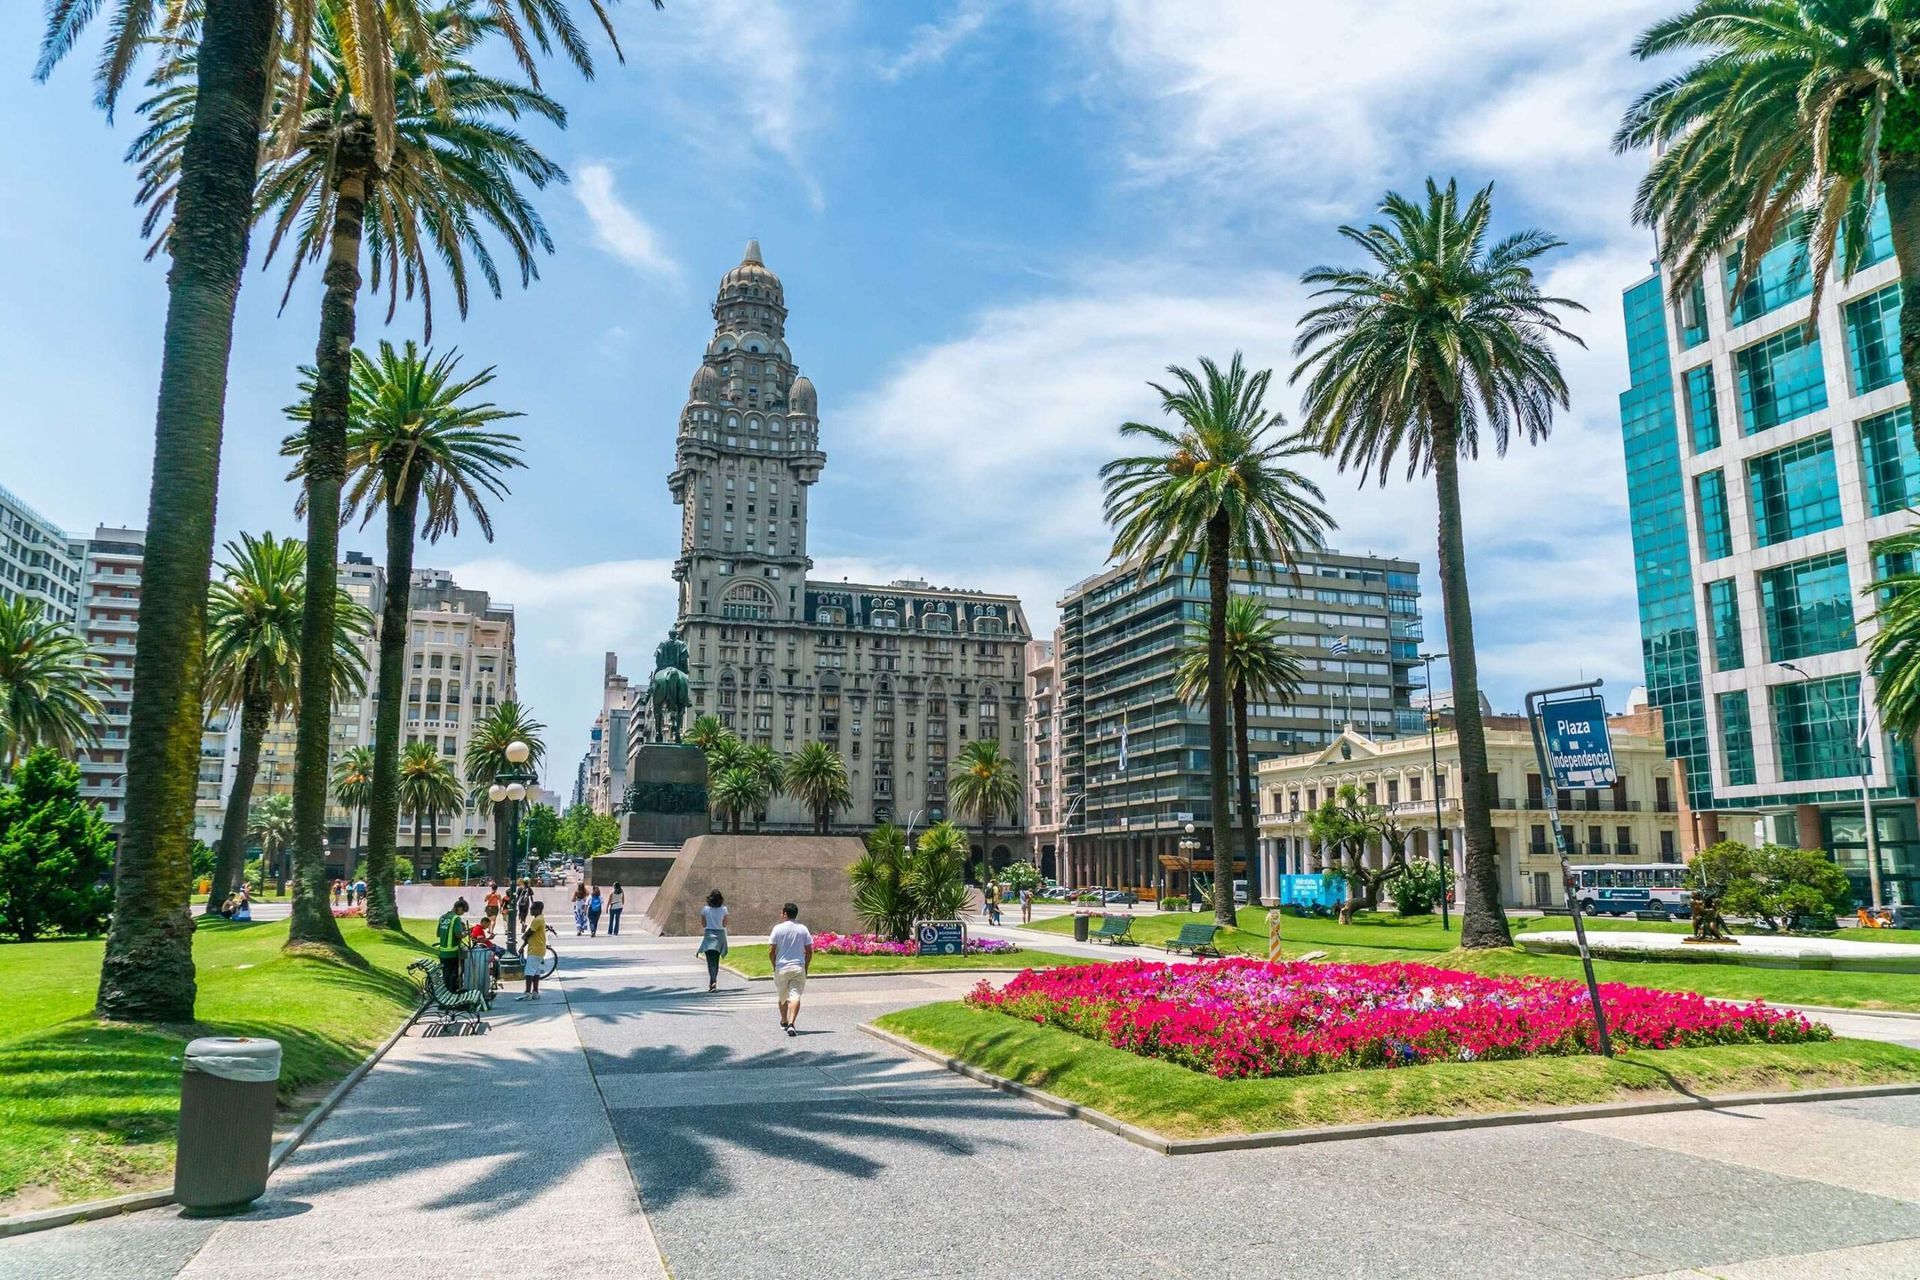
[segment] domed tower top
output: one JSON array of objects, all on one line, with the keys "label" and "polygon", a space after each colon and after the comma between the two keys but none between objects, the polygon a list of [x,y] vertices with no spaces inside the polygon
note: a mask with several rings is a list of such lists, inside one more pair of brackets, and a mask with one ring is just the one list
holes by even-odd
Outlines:
[{"label": "domed tower top", "polygon": [[716,370],[709,364],[702,364],[694,376],[690,390],[690,401],[708,404],[720,404],[722,397],[722,389],[720,377]]},{"label": "domed tower top", "polygon": [[817,419],[817,395],[814,385],[808,377],[803,374],[795,378],[788,391],[788,407],[793,414]]},{"label": "domed tower top", "polygon": [[778,337],[783,336],[785,309],[783,287],[779,278],[764,265],[758,240],[749,241],[740,264],[723,276],[712,312],[720,328],[738,330],[756,329]]}]

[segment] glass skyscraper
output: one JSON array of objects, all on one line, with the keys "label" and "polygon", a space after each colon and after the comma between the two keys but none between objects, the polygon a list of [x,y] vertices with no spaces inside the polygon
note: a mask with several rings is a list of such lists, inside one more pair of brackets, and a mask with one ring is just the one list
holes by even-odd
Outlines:
[{"label": "glass skyscraper", "polygon": [[1885,567],[1876,544],[1911,524],[1920,477],[1898,346],[1900,296],[1883,214],[1876,213],[1868,265],[1851,280],[1830,279],[1818,313],[1809,324],[1811,285],[1802,219],[1790,225],[1737,292],[1738,256],[1675,297],[1664,271],[1629,288],[1623,296],[1631,382],[1620,403],[1648,700],[1662,709],[1670,754],[1682,762],[1696,841],[1760,839],[1831,850],[1866,901],[1867,875],[1861,777],[1864,768],[1874,804],[1886,901],[1920,902],[1920,852],[1912,743],[1889,738],[1873,713],[1873,678],[1863,667],[1873,601],[1862,593]]}]

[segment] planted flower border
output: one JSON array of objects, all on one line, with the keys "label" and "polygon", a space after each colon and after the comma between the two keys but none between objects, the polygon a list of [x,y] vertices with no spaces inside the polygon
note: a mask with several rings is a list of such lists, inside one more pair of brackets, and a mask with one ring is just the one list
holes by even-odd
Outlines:
[{"label": "planted flower border", "polygon": [[[918,955],[918,943],[911,941],[897,941],[872,933],[844,934],[825,932],[813,935],[816,954],[913,957]],[[967,936],[965,955],[1001,955],[1018,953],[1022,949],[1011,942]]]},{"label": "planted flower border", "polygon": [[[983,980],[965,1000],[968,1005],[1058,1028],[1104,1044],[1227,1079],[1288,1076],[1445,1062],[1506,1060],[1594,1053],[1597,1043],[1587,993],[1580,983],[1541,978],[1500,978],[1411,964],[1337,965],[1226,960],[1199,964],[1167,964],[1141,960],[1023,972],[997,990]],[[1615,1045],[1663,1049],[1758,1043],[1788,1044],[1830,1040],[1834,1033],[1826,1025],[1757,1002],[1740,1006],[1688,994],[1604,983],[1599,990]]]}]

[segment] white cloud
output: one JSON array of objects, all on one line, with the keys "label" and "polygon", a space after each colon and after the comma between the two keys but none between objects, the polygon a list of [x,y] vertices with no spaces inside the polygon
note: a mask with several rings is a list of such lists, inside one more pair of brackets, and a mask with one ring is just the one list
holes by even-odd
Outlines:
[{"label": "white cloud", "polygon": [[[1225,283],[1136,264],[1084,272],[1082,280],[1146,280],[1147,287],[1119,292],[1088,283],[1060,295],[982,311],[951,339],[907,353],[839,412],[825,405],[825,426],[844,472],[884,475],[884,486],[860,493],[868,518],[898,540],[903,521],[916,548],[949,548],[928,578],[1021,592],[1037,635],[1050,630],[1061,591],[1104,565],[1110,537],[1101,516],[1096,468],[1122,450],[1116,427],[1127,419],[1157,420],[1157,398],[1146,385],[1171,361],[1190,365],[1200,353],[1223,360],[1239,347],[1254,367],[1278,370],[1268,401],[1297,421],[1295,396],[1284,384],[1301,290],[1290,275],[1239,272]],[[1497,704],[1517,703],[1519,692],[1585,672],[1628,684],[1639,681],[1636,613],[1615,397],[1625,372],[1618,311],[1609,304],[1574,325],[1593,345],[1563,353],[1575,404],[1542,447],[1517,444],[1505,460],[1486,456],[1463,472],[1469,561],[1483,674]],[[1361,485],[1316,456],[1300,466],[1321,483],[1339,526],[1329,540],[1340,549],[1420,560],[1431,641],[1441,643],[1432,482]],[[1631,258],[1598,253],[1567,257],[1545,283],[1553,291],[1610,299],[1636,268]],[[864,553],[865,564],[889,563],[878,544]]]},{"label": "white cloud", "polygon": [[964,0],[945,21],[924,23],[913,28],[905,46],[898,54],[880,61],[875,70],[883,81],[894,83],[923,68],[942,63],[952,51],[967,41],[986,24],[988,16],[983,0]]},{"label": "white cloud", "polygon": [[680,269],[661,246],[657,232],[620,200],[616,191],[613,171],[605,163],[592,162],[579,166],[574,176],[573,189],[592,225],[596,242],[599,246],[636,269],[676,283],[680,278]]}]

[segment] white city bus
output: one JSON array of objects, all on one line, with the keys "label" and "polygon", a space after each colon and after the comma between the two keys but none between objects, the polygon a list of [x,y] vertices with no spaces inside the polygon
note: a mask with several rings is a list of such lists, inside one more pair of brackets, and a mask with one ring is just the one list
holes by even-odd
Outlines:
[{"label": "white city bus", "polygon": [[1674,916],[1690,912],[1690,892],[1684,887],[1687,867],[1678,863],[1607,863],[1575,865],[1570,868],[1578,887],[1578,898],[1582,912],[1621,915],[1637,910],[1661,909]]}]

